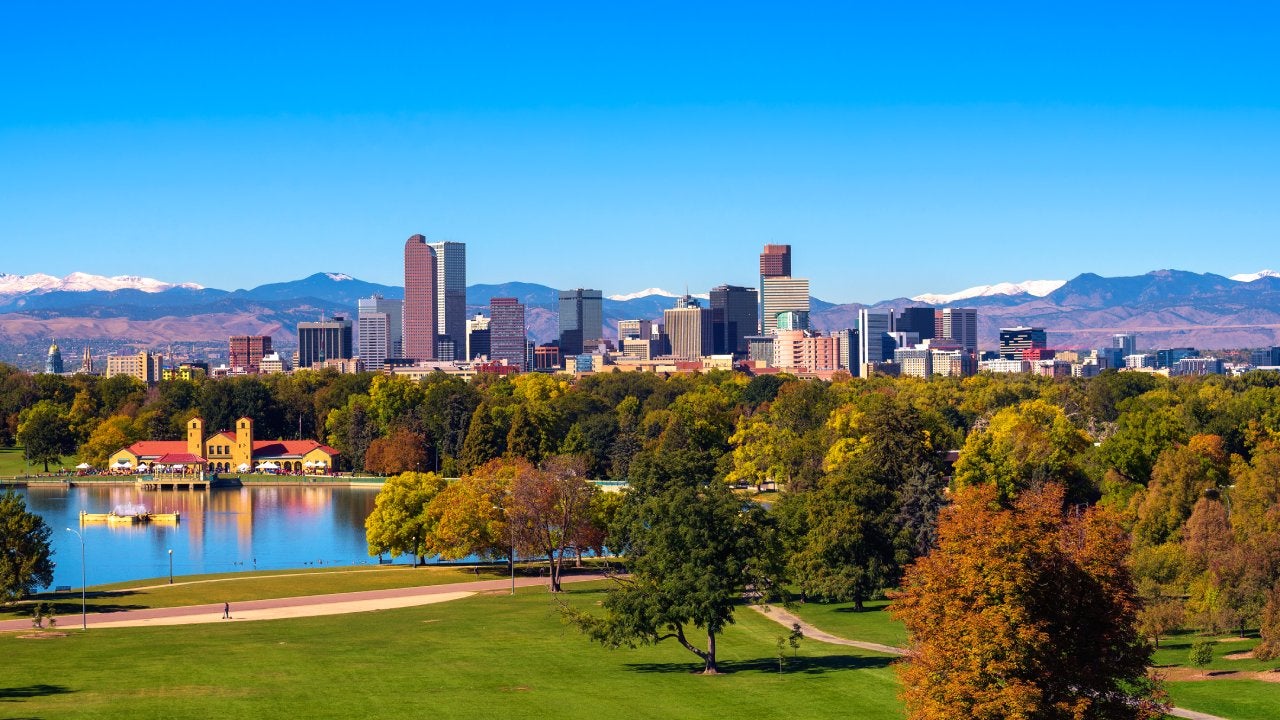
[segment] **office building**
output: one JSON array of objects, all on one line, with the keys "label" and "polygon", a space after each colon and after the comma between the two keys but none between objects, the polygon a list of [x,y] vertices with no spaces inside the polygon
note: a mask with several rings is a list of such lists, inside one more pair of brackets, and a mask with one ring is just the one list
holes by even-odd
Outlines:
[{"label": "office building", "polygon": [[973,308],[943,308],[935,314],[937,325],[935,329],[934,338],[956,345],[972,353],[977,354],[978,344],[977,310]]},{"label": "office building", "polygon": [[954,377],[968,377],[978,373],[978,361],[976,355],[961,348],[950,349],[936,348],[930,347],[931,357],[932,373],[936,375]]},{"label": "office building", "polygon": [[777,276],[762,278],[762,304],[763,322],[761,334],[773,334],[777,331],[779,316],[786,312],[794,313],[790,318],[790,324],[795,325],[800,323],[793,321],[802,317],[803,327],[792,327],[788,329],[809,329],[807,324],[810,308],[809,279]]},{"label": "office building", "polygon": [[815,336],[802,330],[781,330],[773,336],[773,348],[774,358],[771,366],[784,369],[814,373],[832,371],[838,369],[837,351],[837,342],[833,337]]},{"label": "office building", "polygon": [[752,363],[762,363],[767,366],[771,366],[773,361],[773,336],[769,335],[756,335],[752,336],[748,336],[747,340],[749,349],[748,358]]},{"label": "office building", "polygon": [[490,341],[489,318],[482,314],[477,314],[466,322],[467,343],[465,348],[466,360],[470,361],[482,356],[488,357],[490,352]]},{"label": "office building", "polygon": [[1122,349],[1109,347],[1107,348],[1101,348],[1096,351],[1098,362],[1102,369],[1108,369],[1119,370],[1125,367],[1124,355]]},{"label": "office building", "polygon": [[710,305],[712,312],[714,354],[732,354],[745,357],[748,352],[746,337],[757,333],[759,305],[758,293],[754,288],[726,285],[721,285],[710,289]]},{"label": "office building", "polygon": [[162,357],[145,351],[130,355],[108,355],[104,377],[109,378],[119,375],[125,375],[133,377],[147,384],[153,384],[162,380],[163,370]]},{"label": "office building", "polygon": [[856,372],[859,365],[859,332],[855,329],[841,329],[829,333],[836,340],[837,363],[839,368]]},{"label": "office building", "polygon": [[907,307],[897,313],[895,324],[897,332],[915,333],[920,341],[934,338],[938,327],[937,317],[940,311],[930,307]]},{"label": "office building", "polygon": [[999,332],[1000,344],[1000,355],[1001,359],[1022,360],[1024,356],[1024,351],[1031,349],[1047,349],[1047,334],[1044,328],[1020,326],[1009,328],[1000,328]]},{"label": "office building", "polygon": [[1271,347],[1252,350],[1250,364],[1256,367],[1271,367],[1280,366],[1280,347]]},{"label": "office building", "polygon": [[1152,354],[1146,354],[1139,353],[1130,355],[1124,357],[1124,367],[1127,369],[1155,369],[1156,357]]},{"label": "office building", "polygon": [[260,360],[259,371],[262,374],[277,374],[286,373],[291,370],[291,365],[289,361],[278,353],[274,352],[266,355]]},{"label": "office building", "polygon": [[895,332],[896,324],[893,310],[878,312],[863,308],[859,311],[858,326],[859,349],[858,354],[858,377],[870,377],[873,365],[892,359],[896,344],[893,340],[891,333]]},{"label": "office building", "polygon": [[899,372],[900,376],[927,378],[933,374],[933,352],[927,348],[900,347],[894,350],[893,357],[894,362],[899,366]]},{"label": "office building", "polygon": [[403,301],[383,298],[380,294],[358,300],[357,330],[358,334],[358,355],[367,371],[381,372],[388,358],[403,358]]},{"label": "office building", "polygon": [[1031,363],[1020,358],[1014,359],[1003,359],[985,360],[979,362],[979,369],[981,372],[1000,373],[1025,373],[1030,371]]},{"label": "office building", "polygon": [[1224,373],[1224,365],[1221,359],[1212,357],[1187,357],[1177,361],[1170,369],[1170,375],[1179,376],[1193,376],[1216,375]]},{"label": "office building", "polygon": [[64,371],[64,365],[59,346],[54,342],[52,342],[47,354],[45,366],[45,373],[50,374],[62,374]]},{"label": "office building", "polygon": [[257,374],[261,372],[260,364],[265,356],[272,353],[272,337],[263,335],[257,336],[243,335],[229,337],[229,344],[228,365],[231,372],[239,374]]},{"label": "office building", "polygon": [[1194,348],[1188,347],[1178,348],[1160,349],[1155,351],[1155,368],[1173,368],[1181,359],[1197,357],[1200,352]]},{"label": "office building", "polygon": [[[434,249],[421,234],[415,234],[406,241],[404,256],[405,294],[403,309],[403,343],[404,355],[409,358],[422,361],[435,360],[438,329],[437,288],[437,260]],[[309,367],[308,363],[299,367]]]},{"label": "office building", "polygon": [[764,278],[790,277],[792,272],[791,253],[791,246],[779,244],[766,244],[759,258],[759,269],[761,300],[759,316],[759,328],[757,332],[762,335],[772,334],[769,328],[764,305]]},{"label": "office building", "polygon": [[654,334],[651,320],[631,319],[626,320],[619,320],[617,327],[619,346],[621,348],[622,342],[628,339],[641,339],[648,340],[652,338]]},{"label": "office building", "polygon": [[664,310],[664,323],[672,357],[688,360],[697,359],[714,353],[712,311],[708,308],[702,308],[696,298],[687,295],[678,299],[675,308]]},{"label": "office building", "polygon": [[[466,244],[461,242],[444,241],[428,243],[434,254],[436,267],[435,290],[437,349],[436,358],[444,360],[460,360],[466,344],[465,327],[467,313],[466,304]],[[446,352],[451,346],[456,352]]]},{"label": "office building", "polygon": [[603,334],[602,292],[598,290],[578,288],[571,290],[562,290],[559,294],[559,341],[562,356],[571,356],[594,350]]},{"label": "office building", "polygon": [[521,370],[528,368],[528,357],[531,353],[528,348],[525,308],[516,298],[506,297],[498,297],[490,299],[489,327],[490,361],[504,362]]},{"label": "office building", "polygon": [[1129,356],[1137,353],[1136,342],[1136,333],[1118,333],[1113,335],[1112,340],[1112,347],[1122,350],[1122,356]]},{"label": "office building", "polygon": [[352,321],[343,316],[335,316],[331,319],[314,322],[303,322],[298,324],[298,340],[299,346],[297,368],[302,369],[310,369],[314,363],[324,363],[331,360],[348,360],[354,357]]}]

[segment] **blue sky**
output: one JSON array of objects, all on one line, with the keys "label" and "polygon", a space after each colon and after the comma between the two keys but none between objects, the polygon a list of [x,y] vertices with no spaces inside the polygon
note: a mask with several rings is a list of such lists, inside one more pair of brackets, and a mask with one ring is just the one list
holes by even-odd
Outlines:
[{"label": "blue sky", "polygon": [[766,3],[105,3],[5,2],[0,17],[0,272],[134,274],[232,289],[336,270],[377,282],[399,283],[402,241],[414,232],[468,243],[470,282],[527,281],[624,293],[651,286],[700,291],[720,282],[756,284],[756,256],[764,242],[792,243],[795,275],[811,277],[813,294],[832,301],[870,301],[1001,281],[1135,274],[1166,267],[1230,275],[1280,265],[1280,54],[1274,49],[1280,11],[1274,3]]}]

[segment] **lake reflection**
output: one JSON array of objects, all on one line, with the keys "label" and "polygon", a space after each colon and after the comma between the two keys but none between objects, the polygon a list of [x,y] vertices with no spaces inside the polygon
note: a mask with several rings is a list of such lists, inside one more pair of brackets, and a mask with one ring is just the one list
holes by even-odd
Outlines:
[{"label": "lake reflection", "polygon": [[[61,488],[34,487],[16,491],[26,497],[28,509],[42,516],[53,530],[55,585],[80,586],[80,544],[76,536],[63,530],[68,527],[83,532],[87,559],[87,583],[92,585],[145,578],[168,578],[170,548],[173,552],[173,573],[184,575],[260,569],[281,569],[328,565],[349,565],[378,562],[367,555],[363,524],[373,507],[377,488],[307,487],[250,487],[206,491],[144,491],[125,486]],[[106,513],[118,506],[144,504],[151,512],[181,512],[180,524],[109,525],[102,523],[79,525],[79,512]]]}]

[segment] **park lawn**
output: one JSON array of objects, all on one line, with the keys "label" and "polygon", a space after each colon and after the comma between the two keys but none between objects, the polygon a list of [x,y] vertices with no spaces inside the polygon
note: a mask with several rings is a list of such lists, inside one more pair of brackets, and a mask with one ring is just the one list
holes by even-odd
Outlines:
[{"label": "park lawn", "polygon": [[[455,567],[388,565],[377,567],[265,571],[182,577],[176,577],[174,585],[167,585],[167,578],[161,578],[99,586],[89,589],[86,600],[89,611],[95,612],[194,605],[431,585],[510,577],[505,566]],[[71,592],[42,593],[29,602],[0,608],[0,619],[30,616],[30,602],[48,602],[56,614],[79,614],[81,605],[79,589]],[[537,576],[536,566],[517,566],[518,571]]]},{"label": "park lawn", "polygon": [[[691,672],[701,667],[694,656],[670,642],[648,648],[608,650],[592,643],[561,620],[554,596],[530,587],[513,598],[499,593],[415,608],[304,619],[150,628],[98,629],[47,640],[21,639],[15,633],[0,637],[0,651],[7,657],[2,697],[8,713],[31,717],[86,718],[428,717],[597,719],[603,717],[683,718],[692,717],[761,717],[897,719],[903,716],[890,657],[806,641],[784,675],[777,672],[775,640],[786,630],[744,607],[719,641],[723,675],[708,677]],[[561,598],[575,606],[591,608],[603,598],[602,586],[576,586]]]},{"label": "park lawn", "polygon": [[[24,458],[24,449],[20,446],[10,448],[0,448],[0,477],[21,477],[25,475],[34,475],[44,473],[44,464],[27,465]],[[50,462],[50,472],[54,473],[64,467],[70,470],[80,462],[74,455],[63,457],[60,463]]]},{"label": "park lawn", "polygon": [[1280,684],[1250,680],[1215,679],[1200,681],[1166,682],[1166,688],[1176,706],[1215,715],[1232,720],[1274,720],[1280,716]]},{"label": "park lawn", "polygon": [[[1225,639],[1214,644],[1214,656],[1212,662],[1202,670],[1208,671],[1238,671],[1243,672],[1272,670],[1280,667],[1280,661],[1262,661],[1251,659],[1226,659],[1226,655],[1251,651],[1261,641],[1255,630],[1242,640],[1236,640],[1233,632],[1202,637],[1215,640]],[[1160,649],[1153,655],[1153,663],[1157,668],[1174,666],[1194,668],[1189,661],[1189,652],[1192,644],[1203,636],[1191,631],[1183,630],[1161,638]]]},{"label": "park lawn", "polygon": [[843,638],[876,643],[904,648],[908,642],[905,627],[898,621],[892,618],[888,611],[889,601],[866,601],[862,612],[855,611],[853,602],[846,603],[794,602],[787,610],[820,629]]}]

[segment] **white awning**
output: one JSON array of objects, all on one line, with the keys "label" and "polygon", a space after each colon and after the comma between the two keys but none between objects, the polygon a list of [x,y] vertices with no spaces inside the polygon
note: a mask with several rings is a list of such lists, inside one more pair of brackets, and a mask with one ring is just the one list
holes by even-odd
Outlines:
[{"label": "white awning", "polygon": [[76,469],[81,470],[89,469],[92,467],[87,463],[83,463],[76,465]]}]

